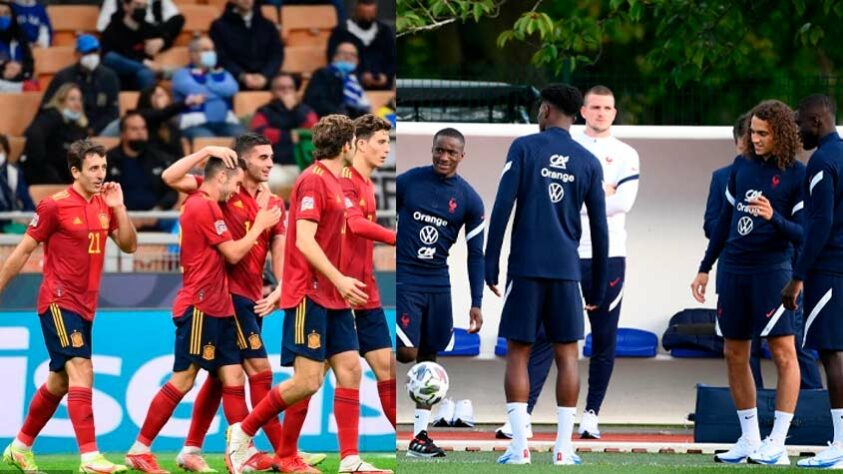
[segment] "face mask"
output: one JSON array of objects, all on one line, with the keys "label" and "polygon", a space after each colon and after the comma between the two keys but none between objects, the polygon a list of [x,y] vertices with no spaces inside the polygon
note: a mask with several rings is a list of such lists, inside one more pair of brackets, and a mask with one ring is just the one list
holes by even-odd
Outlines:
[{"label": "face mask", "polygon": [[4,31],[8,30],[11,25],[12,20],[10,16],[0,16],[0,31]]},{"label": "face mask", "polygon": [[132,14],[132,19],[137,22],[140,23],[144,21],[146,17],[146,10],[147,9],[144,8],[140,9],[135,9]]},{"label": "face mask", "polygon": [[357,65],[354,63],[347,61],[333,61],[333,66],[337,69],[344,75],[348,75],[356,69]]},{"label": "face mask", "polygon": [[96,69],[100,62],[100,58],[99,54],[93,53],[95,54],[86,54],[80,58],[80,64],[85,68],[90,71],[92,71]]},{"label": "face mask", "polygon": [[140,152],[144,150],[146,148],[147,142],[146,140],[129,140],[127,143],[130,149],[136,152]]},{"label": "face mask", "polygon": [[66,108],[62,110],[63,117],[70,121],[76,121],[80,119],[82,115],[82,113],[69,109]]},{"label": "face mask", "polygon": [[204,51],[200,53],[200,62],[201,66],[206,67],[204,68],[212,69],[216,66],[217,62],[217,56],[215,51]]},{"label": "face mask", "polygon": [[367,30],[373,25],[374,21],[370,19],[356,19],[355,22],[361,29],[366,30]]},{"label": "face mask", "polygon": [[0,153],[0,166],[3,166],[6,162],[6,154],[4,153]]}]

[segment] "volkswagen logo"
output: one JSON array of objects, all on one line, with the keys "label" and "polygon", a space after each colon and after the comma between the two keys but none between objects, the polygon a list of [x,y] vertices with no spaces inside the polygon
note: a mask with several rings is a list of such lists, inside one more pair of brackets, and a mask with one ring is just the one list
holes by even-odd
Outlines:
[{"label": "volkswagen logo", "polygon": [[439,236],[438,232],[436,228],[428,225],[423,227],[420,232],[420,238],[422,243],[426,245],[431,245],[435,244],[438,240]]},{"label": "volkswagen logo", "polygon": [[549,194],[550,198],[553,203],[558,203],[563,199],[564,195],[564,189],[562,185],[554,182],[549,185]]},{"label": "volkswagen logo", "polygon": [[739,220],[737,224],[737,230],[740,235],[744,236],[750,233],[753,229],[753,219],[747,216],[742,216]]}]

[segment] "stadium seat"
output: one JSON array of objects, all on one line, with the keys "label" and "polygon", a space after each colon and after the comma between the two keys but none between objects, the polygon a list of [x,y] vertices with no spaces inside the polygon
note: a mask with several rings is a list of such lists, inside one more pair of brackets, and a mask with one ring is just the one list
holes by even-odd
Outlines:
[{"label": "stadium seat", "polygon": [[505,357],[507,353],[507,340],[503,337],[498,337],[497,342],[495,348],[495,355],[501,357]]},{"label": "stadium seat", "polygon": [[48,5],[46,10],[54,31],[53,36],[53,46],[71,46],[75,45],[75,41],[78,34],[83,33],[88,33],[99,36],[96,27],[99,14],[99,7],[95,5]]},{"label": "stadium seat", "polygon": [[722,358],[724,354],[706,350],[701,349],[681,348],[676,348],[671,350],[670,351],[670,355],[675,358]]},{"label": "stadium seat", "polygon": [[181,7],[183,5],[190,5],[197,4],[201,3],[197,0],[174,0],[174,2],[173,2],[177,7]]},{"label": "stadium seat", "polygon": [[0,94],[0,133],[13,136],[22,136],[25,130],[32,121],[38,110],[43,94],[40,92],[26,92],[24,93],[10,93]]},{"label": "stadium seat", "polygon": [[[658,336],[653,332],[632,328],[619,328],[616,337],[616,357],[655,357],[657,353],[658,343]],[[583,355],[590,358],[592,354],[592,335],[590,332],[586,337],[583,349]]]},{"label": "stadium seat", "polygon": [[45,184],[43,185],[33,185],[29,186],[29,190],[30,196],[36,205],[44,198],[50,196],[63,190],[68,186],[65,184]]},{"label": "stadium seat", "polygon": [[118,96],[119,106],[119,110],[120,116],[123,116],[128,110],[132,110],[136,108],[139,95],[139,92],[135,91],[121,91]]},{"label": "stadium seat", "polygon": [[253,115],[257,109],[271,100],[273,95],[268,91],[247,91],[243,92],[240,92],[235,95],[233,103],[233,109],[236,116],[240,118]]},{"label": "stadium seat", "polygon": [[337,17],[335,8],[331,5],[306,6],[290,5],[281,7],[280,21],[282,28],[282,38],[286,46],[315,45],[321,45],[323,49],[322,55],[325,55],[324,50],[328,42],[331,31],[337,24]]},{"label": "stadium seat", "polygon": [[211,5],[215,7],[220,11],[224,11],[227,4],[229,0],[202,0],[195,2],[197,3]]},{"label": "stadium seat", "polygon": [[284,62],[282,66],[282,71],[291,73],[306,74],[308,75],[314,71],[325,66],[327,63],[324,46],[287,46],[284,50]]},{"label": "stadium seat", "polygon": [[232,147],[234,141],[234,137],[200,137],[193,139],[193,152],[199,151],[201,149],[207,146],[215,146]]},{"label": "stadium seat", "polygon": [[261,11],[263,16],[275,24],[279,24],[280,18],[279,12],[277,7],[273,5],[261,5]]},{"label": "stadium seat", "polygon": [[176,40],[174,44],[177,46],[187,46],[195,36],[205,34],[209,31],[212,22],[221,16],[221,10],[213,5],[201,5],[197,4],[193,5],[188,4],[180,6],[180,10],[185,18],[185,24],[182,32]]},{"label": "stadium seat", "polygon": [[478,333],[469,334],[466,329],[458,328],[454,328],[451,341],[448,347],[444,350],[438,353],[439,356],[460,356],[471,357],[478,356],[480,352],[480,337]]},{"label": "stadium seat", "polygon": [[7,139],[9,140],[10,150],[9,162],[16,163],[19,159],[22,153],[25,146],[26,141],[26,137],[14,136],[8,136]]},{"label": "stadium seat", "polygon": [[155,62],[160,65],[171,68],[181,68],[187,66],[190,61],[188,48],[185,46],[175,46],[155,56]]},{"label": "stadium seat", "polygon": [[120,138],[118,137],[97,136],[91,138],[94,142],[103,145],[108,151],[118,146],[120,142]]},{"label": "stadium seat", "polygon": [[377,112],[380,108],[388,104],[395,96],[395,91],[367,91],[366,95],[369,100],[371,104],[373,113]]},{"label": "stadium seat", "polygon": [[60,70],[73,64],[76,60],[74,53],[74,47],[66,46],[58,46],[46,48],[33,48],[33,53],[35,66],[35,70],[41,90],[46,90],[54,75]]}]

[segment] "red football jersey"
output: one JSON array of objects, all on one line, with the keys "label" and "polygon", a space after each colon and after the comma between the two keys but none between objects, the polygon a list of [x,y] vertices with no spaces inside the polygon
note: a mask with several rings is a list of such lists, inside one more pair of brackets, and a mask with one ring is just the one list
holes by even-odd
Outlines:
[{"label": "red football jersey", "polygon": [[183,284],[174,301],[173,313],[174,317],[181,317],[190,305],[194,306],[210,317],[231,317],[234,313],[225,266],[226,262],[223,256],[215,247],[221,243],[232,239],[218,202],[200,189],[188,196],[181,210],[180,222],[180,240],[181,252],[180,259],[183,270]]},{"label": "red football jersey", "polygon": [[306,295],[321,306],[330,309],[345,309],[350,307],[329,280],[310,265],[296,246],[296,222],[301,218],[319,223],[315,239],[332,264],[337,268],[341,268],[341,255],[345,236],[346,214],[342,188],[339,179],[326,167],[318,161],[301,173],[294,186],[291,197],[291,204],[288,214],[289,221],[285,249],[285,260],[282,289],[281,308],[292,308],[298,305]]},{"label": "red football jersey", "polygon": [[[374,275],[374,267],[373,254],[374,244],[372,240],[349,233],[346,237],[344,242],[342,272],[347,275],[357,279],[366,284],[365,292],[369,295],[369,302],[357,309],[375,309],[381,306],[379,291]],[[347,167],[343,169],[341,182],[346,200],[347,214],[349,219],[356,215],[361,215],[369,221],[376,222],[376,211],[377,205],[373,183],[368,179],[364,177],[353,167]]]},{"label": "red football jersey", "polygon": [[43,314],[53,302],[60,307],[79,314],[88,321],[92,321],[96,309],[105,251],[106,239],[117,226],[113,213],[100,195],[96,195],[88,202],[70,185],[67,189],[43,199],[39,204],[27,231],[28,235],[44,245],[44,260],[43,279],[38,296],[37,311]]},{"label": "red football jersey", "polygon": [[[278,223],[272,228],[262,233],[250,251],[235,265],[227,265],[229,281],[229,288],[232,293],[256,301],[262,298],[263,278],[263,270],[273,239],[279,236],[283,237],[286,231],[285,218],[285,206],[283,200],[273,194],[268,203],[269,208],[276,206],[281,210],[282,216]],[[259,209],[259,205],[253,196],[241,184],[239,192],[235,194],[227,201],[220,204],[224,219],[234,240],[240,240],[250,230]],[[197,184],[202,185],[203,177],[196,177]]]}]

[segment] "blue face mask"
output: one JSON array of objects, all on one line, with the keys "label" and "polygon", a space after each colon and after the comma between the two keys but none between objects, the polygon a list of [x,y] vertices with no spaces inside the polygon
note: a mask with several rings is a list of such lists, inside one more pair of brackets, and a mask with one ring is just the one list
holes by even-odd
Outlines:
[{"label": "blue face mask", "polygon": [[200,62],[201,66],[206,67],[204,68],[212,69],[216,66],[217,62],[217,56],[215,51],[203,51],[200,55]]},{"label": "blue face mask", "polygon": [[4,31],[8,30],[11,25],[13,19],[9,16],[0,16],[0,31]]},{"label": "blue face mask", "polygon": [[80,119],[82,115],[81,112],[79,112],[69,109],[66,108],[62,110],[63,117],[70,121],[76,121]]},{"label": "blue face mask", "polygon": [[347,75],[351,73],[356,69],[357,65],[354,63],[347,61],[333,61],[333,66],[340,71],[343,75]]}]

